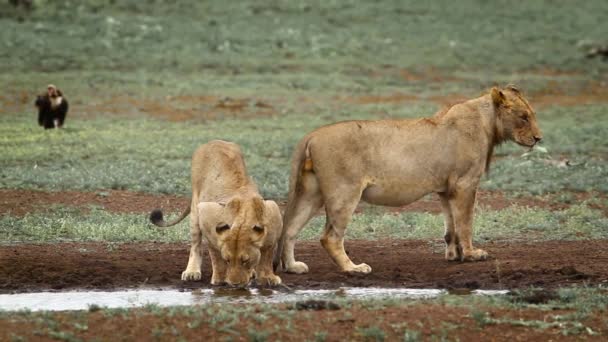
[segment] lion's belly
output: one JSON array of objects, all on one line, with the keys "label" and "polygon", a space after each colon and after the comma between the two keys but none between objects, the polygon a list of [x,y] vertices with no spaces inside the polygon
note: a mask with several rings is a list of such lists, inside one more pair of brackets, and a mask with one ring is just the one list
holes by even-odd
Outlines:
[{"label": "lion's belly", "polygon": [[366,202],[371,204],[389,206],[401,206],[409,204],[416,201],[429,193],[434,192],[442,191],[437,184],[422,179],[418,181],[403,181],[377,182],[372,183],[363,191],[361,199]]},{"label": "lion's belly", "polygon": [[368,203],[396,207],[409,204],[418,200],[428,193],[432,192],[427,189],[423,189],[418,187],[413,188],[403,187],[389,187],[373,185],[365,189],[361,195],[361,199]]}]

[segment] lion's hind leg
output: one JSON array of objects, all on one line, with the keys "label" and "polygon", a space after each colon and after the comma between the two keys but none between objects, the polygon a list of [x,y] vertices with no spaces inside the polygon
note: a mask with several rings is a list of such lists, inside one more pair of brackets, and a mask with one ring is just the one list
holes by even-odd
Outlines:
[{"label": "lion's hind leg", "polygon": [[354,264],[345,252],[344,245],[344,237],[347,226],[358,204],[361,197],[362,189],[358,189],[348,186],[344,186],[333,192],[338,195],[326,201],[326,222],[324,231],[321,239],[321,243],[335,263],[345,272],[361,273],[365,274],[370,273],[372,269],[369,265],[364,263],[358,264]]},{"label": "lion's hind leg", "polygon": [[282,253],[282,260],[285,272],[298,274],[307,273],[309,269],[305,263],[295,260],[294,252],[295,244],[295,239],[297,235],[308,221],[313,217],[323,204],[323,200],[316,177],[312,172],[303,172],[298,184],[293,199],[285,213],[284,220],[284,243]]}]

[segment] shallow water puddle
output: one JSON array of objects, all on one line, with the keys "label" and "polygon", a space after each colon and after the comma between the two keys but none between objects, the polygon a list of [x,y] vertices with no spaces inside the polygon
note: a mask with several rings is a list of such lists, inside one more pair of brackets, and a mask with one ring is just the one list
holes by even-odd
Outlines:
[{"label": "shallow water puddle", "polygon": [[[110,308],[126,308],[139,307],[151,304],[166,306],[193,305],[211,303],[271,303],[292,302],[312,299],[317,300],[327,300],[339,297],[349,299],[411,298],[432,298],[449,292],[445,290],[433,289],[381,288],[351,288],[332,290],[297,290],[288,292],[265,289],[236,289],[224,288],[195,290],[190,292],[181,292],[177,290],[132,290],[105,292],[101,291],[46,292],[15,294],[0,294],[0,310],[12,311],[17,310],[24,310],[39,311],[86,310],[92,305]],[[473,290],[471,295],[495,295],[507,293],[507,291]]]}]

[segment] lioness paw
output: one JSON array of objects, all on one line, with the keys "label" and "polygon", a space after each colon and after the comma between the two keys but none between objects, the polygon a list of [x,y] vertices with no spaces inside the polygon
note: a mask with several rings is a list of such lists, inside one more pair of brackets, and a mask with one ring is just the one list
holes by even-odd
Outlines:
[{"label": "lioness paw", "polygon": [[201,278],[201,272],[199,271],[187,271],[187,270],[183,272],[181,278],[184,281],[193,281],[200,280]]},{"label": "lioness paw", "polygon": [[459,261],[461,260],[461,256],[456,245],[450,245],[446,247],[445,255],[445,259],[448,261]]},{"label": "lioness paw", "polygon": [[371,273],[372,269],[370,266],[364,263],[360,263],[362,264],[354,265],[350,268],[346,269],[345,272],[354,273],[368,274]]},{"label": "lioness paw", "polygon": [[308,265],[302,262],[297,261],[292,264],[285,267],[285,272],[299,274],[308,273],[309,270]]},{"label": "lioness paw", "polygon": [[489,254],[485,251],[481,249],[475,249],[467,252],[464,252],[463,255],[462,260],[465,261],[482,261],[487,259]]},{"label": "lioness paw", "polygon": [[257,283],[262,286],[274,286],[279,285],[283,282],[282,281],[280,277],[275,275],[268,275],[261,277],[256,280]]}]

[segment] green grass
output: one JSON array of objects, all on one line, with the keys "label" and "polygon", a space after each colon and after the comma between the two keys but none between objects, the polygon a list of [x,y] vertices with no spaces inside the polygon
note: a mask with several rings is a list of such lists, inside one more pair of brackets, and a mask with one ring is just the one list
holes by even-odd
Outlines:
[{"label": "green grass", "polygon": [[[507,1],[482,2],[473,0],[428,2],[387,0],[370,3],[355,1],[256,1],[227,3],[223,1],[116,1],[88,0],[73,2],[35,0],[36,8],[32,13],[3,6],[0,17],[0,84],[5,85],[0,101],[0,188],[56,191],[122,189],[155,193],[188,195],[190,191],[190,156],[197,146],[215,138],[233,141],[242,146],[249,172],[266,198],[286,199],[290,155],[295,144],[305,134],[319,126],[341,120],[431,116],[439,107],[434,97],[455,94],[473,98],[494,84],[516,83],[527,92],[534,107],[536,96],[544,93],[583,94],[598,86],[608,73],[608,63],[584,58],[585,45],[605,42],[605,1],[532,0],[515,6]],[[551,195],[565,202],[573,202],[569,191],[591,191],[608,194],[608,122],[605,118],[608,103],[590,105],[538,107],[538,116],[547,153],[535,152],[522,157],[524,150],[511,142],[500,147],[490,175],[482,180],[481,188],[525,195]],[[6,241],[51,241],[74,240],[117,241],[186,241],[186,223],[173,230],[148,229],[145,215],[111,214],[98,209],[86,214],[70,208],[58,208],[50,213],[33,213],[21,218],[5,215],[0,219],[0,236]],[[477,240],[528,238],[543,239],[606,238],[607,223],[601,213],[579,205],[565,211],[551,212],[539,209],[513,208],[499,212],[480,212],[476,220]],[[441,216],[425,214],[390,215],[380,209],[356,216],[349,230],[350,238],[439,238],[442,234]],[[165,95],[217,96],[265,101],[274,107],[274,115],[246,119],[223,113],[214,120],[203,119],[214,105],[170,101]],[[48,132],[36,127],[32,96],[48,83],[58,84],[72,104],[65,130]],[[122,101],[117,115],[106,104],[119,96],[192,110],[202,115],[186,122],[171,122],[147,115],[138,104]],[[417,98],[404,103],[353,104],[343,99],[372,94],[380,95],[403,94]],[[302,234],[303,239],[317,239],[323,222],[317,218]],[[573,166],[561,169],[553,161],[567,157]],[[252,105],[243,114],[255,113]]]},{"label": "green grass", "polygon": [[[198,145],[213,139],[223,139],[236,142],[242,147],[249,171],[266,198],[286,198],[290,158],[293,147],[303,135],[317,127],[339,120],[389,117],[414,117],[431,115],[437,107],[431,103],[419,102],[404,106],[385,105],[357,106],[334,110],[323,109],[316,115],[296,112],[252,119],[228,119],[211,121],[169,122],[140,115],[133,117],[102,117],[72,121],[63,131],[45,131],[33,126],[31,115],[0,115],[0,188],[16,188],[56,190],[124,189],[156,193],[188,194],[190,190],[190,155]],[[608,135],[608,121],[601,119],[607,105],[562,108],[552,106],[538,115],[545,135],[544,147],[550,152],[521,157],[523,149],[513,143],[506,144],[496,153],[507,157],[494,162],[491,175],[482,181],[483,188],[542,194],[567,190],[608,192],[608,185],[604,181],[608,176],[608,145],[603,137]],[[574,166],[560,169],[548,160],[567,156]]]},{"label": "green grass", "polygon": [[[188,241],[188,224],[187,219],[174,228],[160,229],[150,225],[146,214],[116,214],[93,208],[89,213],[67,207],[53,207],[47,212],[30,213],[23,217],[7,215],[0,217],[0,240],[7,243],[31,242],[86,241],[120,242],[151,241],[174,242]],[[571,240],[602,239],[608,238],[608,219],[600,211],[591,209],[582,203],[561,211],[552,211],[539,209],[512,207],[499,211],[478,210],[474,224],[475,238],[478,242],[499,241]],[[355,215],[347,230],[347,237],[351,239],[366,239],[370,240],[391,238],[398,239],[440,239],[443,235],[443,216],[424,213],[403,213],[399,214],[387,213],[377,209],[373,209],[366,213]],[[317,240],[321,235],[325,219],[316,216],[298,236],[302,240]]]},{"label": "green grass", "polygon": [[0,38],[8,52],[0,55],[1,71],[50,70],[172,70],[185,73],[202,71],[210,65],[224,72],[234,69],[247,71],[282,63],[312,65],[327,70],[335,70],[335,66],[346,68],[353,65],[396,64],[409,68],[480,69],[507,71],[535,68],[542,66],[570,70],[607,70],[600,61],[580,62],[582,54],[577,44],[582,41],[602,41],[605,37],[604,14],[608,9],[605,1],[587,1],[581,4],[563,0],[557,2],[536,0],[516,6],[507,1],[487,3],[471,0],[455,2],[444,0],[431,3],[391,0],[378,3],[361,3],[357,1],[324,1],[288,2],[264,1],[229,3],[222,1],[184,1],[179,4],[166,1],[144,2],[133,0],[116,2],[112,5],[100,0],[89,0],[76,3],[38,1],[38,10],[26,15],[7,12],[0,20],[3,27]]},{"label": "green grass", "polygon": [[[516,83],[529,92],[559,91],[567,94],[585,92],[592,82],[603,79],[608,70],[607,62],[585,59],[581,45],[605,40],[602,14],[608,10],[606,1],[531,1],[515,6],[506,1],[487,3],[470,0],[455,2],[382,1],[378,3],[339,1],[278,2],[274,1],[241,2],[228,4],[224,1],[115,1],[89,0],[73,3],[38,0],[32,13],[6,7],[0,17],[0,82],[6,89],[0,101],[0,188],[63,190],[125,189],[157,193],[187,194],[189,190],[189,159],[197,145],[216,138],[238,142],[243,148],[250,171],[265,197],[285,198],[291,149],[301,136],[321,125],[345,119],[430,116],[438,107],[431,97],[455,93],[473,97],[494,84]],[[538,112],[549,154],[528,163],[518,157],[523,150],[511,143],[496,152],[510,157],[495,164],[491,178],[483,182],[485,188],[539,194],[570,190],[607,192],[608,122],[603,119],[607,104],[585,106],[544,108]],[[213,95],[221,97],[268,99],[277,111],[273,117],[250,119],[229,118],[214,121],[168,122],[146,116],[133,104],[122,104],[120,116],[110,115],[105,107],[90,107],[120,96],[166,104],[165,95]],[[34,125],[34,110],[30,104],[35,93],[50,81],[62,87],[73,105],[64,132],[44,132]],[[412,103],[353,105],[335,98],[394,93],[414,95],[420,100]],[[561,170],[542,161],[549,157],[567,156],[577,166]],[[204,112],[210,108],[181,103],[176,105]],[[24,93],[27,106],[12,103]],[[402,77],[403,69],[412,77]]]}]

